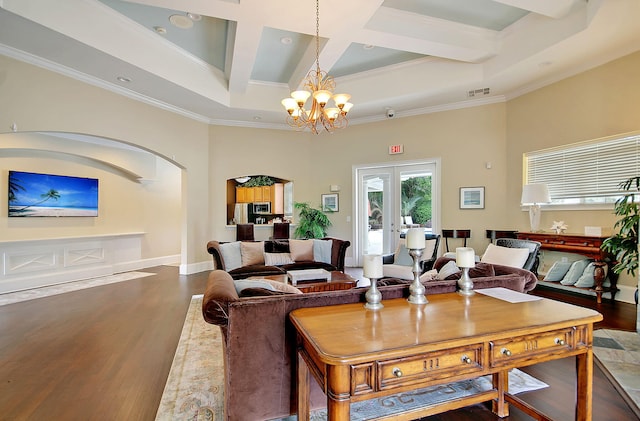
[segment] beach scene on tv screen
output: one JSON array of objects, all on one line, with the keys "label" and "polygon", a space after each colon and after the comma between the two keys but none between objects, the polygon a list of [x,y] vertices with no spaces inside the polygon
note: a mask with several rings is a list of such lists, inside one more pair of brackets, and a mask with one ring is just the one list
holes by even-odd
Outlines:
[{"label": "beach scene on tv screen", "polygon": [[9,206],[8,217],[50,217],[73,216],[94,217],[98,216],[98,179],[15,171],[9,171]]}]

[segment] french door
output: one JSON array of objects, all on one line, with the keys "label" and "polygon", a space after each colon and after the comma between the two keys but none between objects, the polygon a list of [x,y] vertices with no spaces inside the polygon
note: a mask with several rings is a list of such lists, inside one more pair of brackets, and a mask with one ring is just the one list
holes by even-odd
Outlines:
[{"label": "french door", "polygon": [[363,254],[388,254],[394,251],[401,234],[411,227],[421,227],[427,232],[439,232],[439,201],[438,160],[420,162],[394,163],[394,165],[365,166],[355,167],[354,176],[355,196],[354,251],[354,264],[361,267]]}]

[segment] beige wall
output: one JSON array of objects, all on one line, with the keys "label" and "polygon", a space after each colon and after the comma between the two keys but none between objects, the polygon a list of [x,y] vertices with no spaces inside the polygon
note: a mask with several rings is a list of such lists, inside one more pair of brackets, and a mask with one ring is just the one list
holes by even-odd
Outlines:
[{"label": "beige wall", "polygon": [[[511,209],[517,209],[520,199],[522,180],[522,154],[526,152],[633,131],[640,130],[640,77],[640,53],[636,53],[511,100],[507,104],[507,140],[508,174],[507,181],[508,195],[507,206]],[[568,232],[583,233],[585,225],[612,228],[616,219],[611,210],[593,211],[554,211],[542,211],[541,226],[544,230],[551,226],[554,220],[563,220],[568,226]],[[525,231],[528,226],[528,212],[510,211],[508,215],[510,225]],[[627,274],[620,277],[620,284],[634,286],[638,282]]]},{"label": "beige wall", "polygon": [[[164,209],[162,203],[162,190],[175,188],[181,182],[175,180],[165,185],[138,186],[136,192],[123,187],[124,200],[117,201],[120,209],[106,208],[99,218],[105,229],[119,234],[122,230],[147,232],[144,258],[153,258],[182,251],[182,264],[192,264],[210,260],[203,245],[209,238],[208,201],[208,125],[71,79],[40,68],[0,56],[0,133],[9,131],[14,122],[20,132],[41,131],[54,131],[89,134],[122,141],[142,147],[174,160],[179,166],[188,169],[181,172],[182,184],[188,186],[180,192],[182,199],[178,201],[173,192],[167,194],[166,200],[172,202]],[[11,236],[57,236],[60,230],[41,227],[42,222],[30,221],[19,234],[12,232]],[[64,236],[87,235],[86,222],[65,221]],[[25,164],[25,170],[32,165],[45,168],[61,167],[62,161],[49,158]],[[6,233],[9,225],[6,210],[0,216],[0,229]],[[14,164],[3,162],[3,179],[6,180],[8,166]],[[125,212],[128,207],[143,207],[144,211]],[[91,175],[95,171],[86,167],[81,171]]]},{"label": "beige wall", "polygon": [[[485,229],[528,229],[527,215],[519,206],[523,152],[625,132],[638,130],[637,100],[640,96],[640,54],[635,54],[506,102],[353,126],[342,132],[318,136],[286,130],[270,130],[207,125],[5,57],[0,58],[0,131],[7,131],[14,121],[21,131],[47,130],[86,133],[121,140],[156,152],[183,167],[180,181],[174,179],[171,188],[180,185],[180,199],[167,198],[180,208],[180,228],[162,222],[176,219],[175,212],[169,211],[150,226],[140,227],[137,214],[131,221],[132,229],[151,231],[163,242],[175,242],[175,231],[181,231],[182,263],[193,264],[211,261],[203,245],[210,239],[231,240],[235,234],[232,228],[226,228],[225,183],[226,179],[248,174],[267,174],[295,181],[294,200],[319,205],[321,193],[328,193],[330,184],[340,184],[340,212],[333,214],[330,235],[352,240],[352,223],[346,220],[352,213],[352,170],[354,165],[437,158],[441,161],[442,200],[441,228],[471,228],[474,234],[469,244],[481,253],[486,246]],[[609,211],[584,212],[543,212],[542,227],[558,219],[566,220],[572,230],[580,231],[584,225],[612,226],[614,219]],[[459,210],[458,205],[459,187],[486,186],[485,210]],[[153,258],[169,251],[152,242],[148,246],[148,255]],[[402,143],[406,151],[401,155],[388,156],[388,145]],[[141,219],[155,219],[157,212],[147,206]],[[82,231],[81,227],[69,227],[69,236]],[[634,279],[623,279],[623,283],[633,285]],[[162,185],[147,187],[162,191]]]}]

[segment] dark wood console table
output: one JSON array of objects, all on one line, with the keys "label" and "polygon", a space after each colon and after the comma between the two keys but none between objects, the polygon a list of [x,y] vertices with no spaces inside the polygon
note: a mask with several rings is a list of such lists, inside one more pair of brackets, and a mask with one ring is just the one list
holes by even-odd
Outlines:
[{"label": "dark wood console table", "polygon": [[[613,256],[601,250],[601,245],[608,236],[590,236],[578,234],[567,234],[519,232],[517,235],[518,239],[537,241],[541,243],[541,250],[548,250],[553,251],[579,254],[594,259],[595,263],[594,277],[595,285],[592,290],[596,293],[597,303],[602,303],[602,294],[605,292],[610,292],[612,301],[618,289],[617,284],[618,275],[611,270],[614,263]],[[608,265],[608,271],[611,287],[603,287],[605,276],[604,266]]]}]

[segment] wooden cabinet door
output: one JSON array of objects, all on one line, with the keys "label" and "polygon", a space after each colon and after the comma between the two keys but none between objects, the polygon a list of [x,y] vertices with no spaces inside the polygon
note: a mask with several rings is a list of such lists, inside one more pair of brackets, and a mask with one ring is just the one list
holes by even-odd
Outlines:
[{"label": "wooden cabinet door", "polygon": [[264,202],[263,192],[262,187],[254,187],[253,189],[252,187],[253,193],[253,201],[256,202]]},{"label": "wooden cabinet door", "polygon": [[247,188],[243,187],[236,187],[236,203],[248,203],[246,199],[246,192]]},{"label": "wooden cabinet door", "polygon": [[262,201],[265,202],[270,202],[272,201],[272,197],[271,193],[272,189],[273,186],[264,186],[260,189],[262,189]]},{"label": "wooden cabinet door", "polygon": [[245,198],[246,199],[245,203],[252,203],[256,201],[255,199],[255,195],[254,194],[255,188],[251,187],[247,187],[246,189],[246,193]]}]

